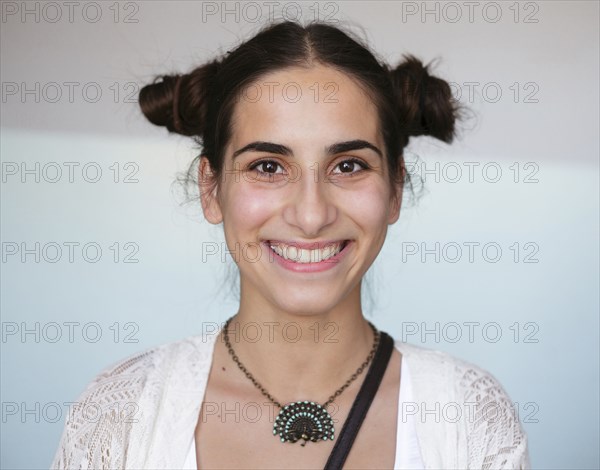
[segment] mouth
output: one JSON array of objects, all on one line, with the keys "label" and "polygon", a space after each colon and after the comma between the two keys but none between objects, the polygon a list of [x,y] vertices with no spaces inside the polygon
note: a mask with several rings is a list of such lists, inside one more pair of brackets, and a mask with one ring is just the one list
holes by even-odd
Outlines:
[{"label": "mouth", "polygon": [[326,261],[336,256],[346,248],[351,240],[343,240],[335,242],[305,244],[285,243],[278,241],[270,240],[265,243],[274,253],[288,261],[293,263],[302,264],[318,263]]}]

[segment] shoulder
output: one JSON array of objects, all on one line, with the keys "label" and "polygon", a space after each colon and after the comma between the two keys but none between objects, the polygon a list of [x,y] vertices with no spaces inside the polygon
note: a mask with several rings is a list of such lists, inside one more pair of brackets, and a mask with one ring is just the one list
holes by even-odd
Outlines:
[{"label": "shoulder", "polygon": [[203,373],[209,368],[214,335],[199,335],[155,346],[126,357],[109,365],[94,376],[70,407],[59,445],[51,468],[105,468],[108,461],[110,468],[123,467],[126,457],[125,453],[134,427],[141,422],[150,422],[165,384],[185,380],[190,384],[195,374]]},{"label": "shoulder", "polygon": [[[214,335],[197,335],[151,347],[126,357],[107,366],[93,378],[87,386],[82,395],[86,399],[99,394],[106,394],[106,399],[110,401],[120,401],[122,396],[111,391],[115,389],[121,390],[126,389],[133,391],[138,390],[143,387],[146,382],[155,375],[164,376],[173,372],[173,367],[192,367],[200,362],[209,360],[212,354],[212,346],[215,340]],[[106,387],[109,383],[112,387]]]},{"label": "shoulder", "polygon": [[443,381],[461,398],[474,399],[478,401],[481,393],[486,393],[503,400],[509,398],[498,380],[487,370],[475,364],[457,357],[447,352],[423,347],[395,340],[395,347],[400,351],[410,367],[412,377],[420,381]]},{"label": "shoulder", "polygon": [[[429,404],[429,409],[439,409],[439,419],[454,422],[459,415],[462,430],[466,444],[466,458],[470,468],[530,468],[526,435],[518,419],[518,412],[506,391],[497,378],[486,369],[442,351],[431,349],[396,341],[395,346],[404,356],[409,367],[415,402],[420,399]],[[431,407],[432,402],[439,405]]]},{"label": "shoulder", "polygon": [[395,346],[407,361],[412,372],[420,380],[442,380],[449,381],[448,385],[452,385],[455,389],[468,395],[478,390],[491,387],[498,388],[500,384],[490,372],[483,368],[444,351],[432,349],[403,342],[396,340]]},{"label": "shoulder", "polygon": [[[192,365],[203,358],[207,358],[211,352],[209,347],[213,341],[209,336],[191,336],[183,339],[148,348],[119,360],[109,365],[99,372],[88,384],[80,396],[84,401],[95,399],[104,403],[118,402],[124,399],[136,398],[148,380],[154,378],[155,375],[163,377],[173,371],[173,366],[186,365]],[[119,391],[128,393],[115,393]]]}]

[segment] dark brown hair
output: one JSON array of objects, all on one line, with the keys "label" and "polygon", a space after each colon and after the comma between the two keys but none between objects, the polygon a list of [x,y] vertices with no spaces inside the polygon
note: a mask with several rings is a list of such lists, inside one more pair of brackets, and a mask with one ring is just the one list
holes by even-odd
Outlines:
[{"label": "dark brown hair", "polygon": [[220,180],[223,168],[224,150],[232,134],[231,121],[236,99],[243,90],[262,76],[274,71],[293,66],[310,67],[314,62],[335,68],[353,78],[372,99],[378,111],[391,184],[412,184],[409,173],[405,171],[403,152],[411,136],[431,136],[449,144],[455,136],[455,123],[461,111],[458,102],[453,99],[449,83],[429,74],[429,68],[412,55],[406,55],[398,66],[391,68],[377,60],[371,51],[350,33],[328,24],[316,22],[303,26],[295,22],[285,21],[268,25],[253,37],[219,59],[208,62],[183,75],[166,75],[157,77],[153,83],[142,87],[139,96],[139,102],[143,113],[151,123],[165,127],[171,132],[195,138],[202,150],[188,170],[186,179],[197,185],[195,168],[201,156],[207,157],[216,180]]}]

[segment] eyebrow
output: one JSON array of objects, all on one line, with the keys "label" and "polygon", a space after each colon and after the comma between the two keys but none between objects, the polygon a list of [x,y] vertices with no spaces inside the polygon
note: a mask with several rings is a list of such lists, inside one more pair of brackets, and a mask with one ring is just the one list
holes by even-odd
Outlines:
[{"label": "eyebrow", "polygon": [[[245,152],[252,151],[269,153],[286,156],[294,156],[292,151],[289,147],[271,142],[257,141],[249,144],[240,149],[236,150],[233,154],[232,158],[234,159],[239,155]],[[383,158],[382,152],[374,145],[364,140],[356,139],[357,140],[346,141],[333,144],[326,148],[326,153],[329,155],[333,155],[350,151],[365,149],[370,149],[379,155],[379,157]]]}]

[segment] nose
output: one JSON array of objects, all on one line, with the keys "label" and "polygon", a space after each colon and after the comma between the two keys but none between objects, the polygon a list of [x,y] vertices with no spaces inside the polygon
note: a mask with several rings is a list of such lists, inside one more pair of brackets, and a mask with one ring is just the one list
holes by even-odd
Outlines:
[{"label": "nose", "polygon": [[287,183],[292,186],[289,201],[284,210],[283,214],[285,222],[296,227],[308,238],[314,238],[319,236],[325,228],[332,224],[336,220],[338,210],[331,195],[332,184],[325,181],[323,175],[304,168],[298,181]]}]

